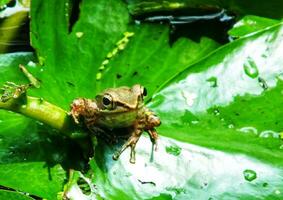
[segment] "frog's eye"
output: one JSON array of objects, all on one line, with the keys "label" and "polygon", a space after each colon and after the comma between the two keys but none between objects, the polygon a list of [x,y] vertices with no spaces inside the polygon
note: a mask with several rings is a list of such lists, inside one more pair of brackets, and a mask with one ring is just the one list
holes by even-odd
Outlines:
[{"label": "frog's eye", "polygon": [[147,90],[144,86],[143,91],[143,96],[147,96]]},{"label": "frog's eye", "polygon": [[103,97],[103,102],[104,106],[109,106],[111,104],[111,100],[107,97]]},{"label": "frog's eye", "polygon": [[111,96],[109,95],[105,95],[102,99],[103,106],[107,109],[113,109],[113,101]]}]

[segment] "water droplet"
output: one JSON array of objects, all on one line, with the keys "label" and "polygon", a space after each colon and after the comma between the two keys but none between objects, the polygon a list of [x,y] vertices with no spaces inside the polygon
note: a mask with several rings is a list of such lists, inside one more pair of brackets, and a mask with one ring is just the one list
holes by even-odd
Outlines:
[{"label": "water droplet", "polygon": [[34,61],[29,61],[27,65],[30,67],[36,67],[36,63],[32,62]]},{"label": "water droplet", "polygon": [[136,20],[134,21],[136,25],[140,25],[141,23],[141,21],[140,20]]},{"label": "water droplet", "polygon": [[81,38],[84,34],[83,32],[76,32],[76,36],[77,38]]},{"label": "water droplet", "polygon": [[281,194],[280,190],[276,189],[278,190],[275,190],[275,194],[277,195]]},{"label": "water droplet", "polygon": [[279,133],[275,132],[271,130],[265,130],[267,131],[262,131],[259,136],[259,137],[266,138],[279,138]]},{"label": "water droplet", "polygon": [[41,126],[42,126],[44,125],[45,124],[39,121],[36,121],[37,124]]},{"label": "water droplet", "polygon": [[244,70],[245,74],[251,78],[256,78],[258,75],[259,74],[257,66],[255,62],[252,58],[248,57],[246,63],[245,61],[243,68],[244,66]]},{"label": "water droplet", "polygon": [[263,78],[259,77],[258,76],[258,81],[261,87],[265,90],[269,89],[268,88],[268,86],[266,82]]},{"label": "water droplet", "polygon": [[2,121],[4,120],[0,120],[0,123],[4,122]]},{"label": "water droplet", "polygon": [[211,88],[212,87],[217,87],[217,78],[213,76],[213,77],[208,78],[206,81],[209,82]]},{"label": "water droplet", "polygon": [[245,127],[238,129],[238,130],[244,133],[252,133],[256,135],[258,134],[258,130],[256,128],[252,127]]},{"label": "water droplet", "polygon": [[249,169],[245,169],[247,170],[243,170],[245,171],[243,172],[245,180],[249,181],[250,182],[256,179],[257,177],[257,175],[255,171]]},{"label": "water droplet", "polygon": [[181,155],[180,154],[182,149],[179,147],[175,145],[176,146],[172,146],[166,147],[166,152],[175,156]]},{"label": "water droplet", "polygon": [[215,109],[214,112],[215,115],[218,116],[220,115],[220,111],[217,109]]},{"label": "water droplet", "polygon": [[231,129],[235,127],[234,126],[233,124],[229,124],[228,127],[229,128]]},{"label": "water droplet", "polygon": [[262,184],[263,187],[267,187],[268,186],[268,182],[267,184],[266,182]]},{"label": "water droplet", "polygon": [[190,122],[193,124],[198,124],[200,122],[196,120],[195,120]]},{"label": "water droplet", "polygon": [[194,103],[194,102],[197,97],[197,95],[193,93],[189,93],[185,91],[181,91],[182,96],[185,98],[187,105],[191,107]]},{"label": "water droplet", "polygon": [[223,122],[226,120],[223,118],[219,119]]},{"label": "water droplet", "polygon": [[283,144],[281,145],[280,145],[279,149],[283,149]]}]

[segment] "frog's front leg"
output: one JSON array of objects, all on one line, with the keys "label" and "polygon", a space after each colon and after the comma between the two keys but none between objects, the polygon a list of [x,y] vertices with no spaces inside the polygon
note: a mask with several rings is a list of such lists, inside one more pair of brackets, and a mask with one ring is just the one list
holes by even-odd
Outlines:
[{"label": "frog's front leg", "polygon": [[130,162],[134,164],[135,162],[135,150],[136,144],[138,141],[143,131],[143,130],[138,128],[134,128],[132,132],[132,134],[125,144],[123,145],[121,149],[116,152],[113,156],[113,159],[116,160],[117,160],[122,153],[129,147],[131,148],[130,158]]}]

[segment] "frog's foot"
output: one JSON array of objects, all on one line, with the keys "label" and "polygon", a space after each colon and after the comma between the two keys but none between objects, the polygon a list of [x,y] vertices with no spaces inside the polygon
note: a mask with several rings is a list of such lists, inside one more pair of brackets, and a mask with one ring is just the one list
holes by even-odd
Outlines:
[{"label": "frog's foot", "polygon": [[155,129],[149,129],[151,130],[147,130],[148,135],[149,134],[151,142],[152,142],[152,143],[153,148],[155,144],[155,151],[157,151],[157,143],[158,135]]},{"label": "frog's foot", "polygon": [[115,160],[117,160],[122,153],[129,147],[131,148],[130,159],[130,163],[135,163],[135,150],[136,144],[138,141],[142,133],[142,131],[138,129],[134,131],[132,135],[122,147],[122,148],[115,153],[114,154],[112,158]]},{"label": "frog's foot", "polygon": [[0,97],[0,101],[3,102],[5,102],[12,98],[16,99],[20,97],[21,95],[25,94],[28,88],[31,87],[31,84],[23,85],[18,85],[12,82],[6,82],[2,88],[0,89],[4,91],[2,96]]}]

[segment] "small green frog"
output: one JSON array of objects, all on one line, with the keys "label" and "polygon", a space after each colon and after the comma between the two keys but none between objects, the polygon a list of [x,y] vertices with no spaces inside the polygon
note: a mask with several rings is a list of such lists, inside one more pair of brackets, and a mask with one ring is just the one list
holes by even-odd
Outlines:
[{"label": "small green frog", "polygon": [[128,87],[110,88],[97,95],[95,99],[76,98],[71,105],[71,111],[70,113],[76,123],[84,123],[90,131],[103,137],[102,133],[106,136],[105,129],[126,128],[131,136],[129,138],[120,150],[119,150],[113,155],[113,159],[116,161],[124,150],[129,147],[131,148],[130,161],[131,163],[135,163],[135,146],[144,130],[149,134],[149,135],[153,145],[156,145],[158,135],[155,128],[161,124],[160,119],[144,105],[144,98],[147,94],[146,89],[142,86],[137,84],[130,88]]}]

